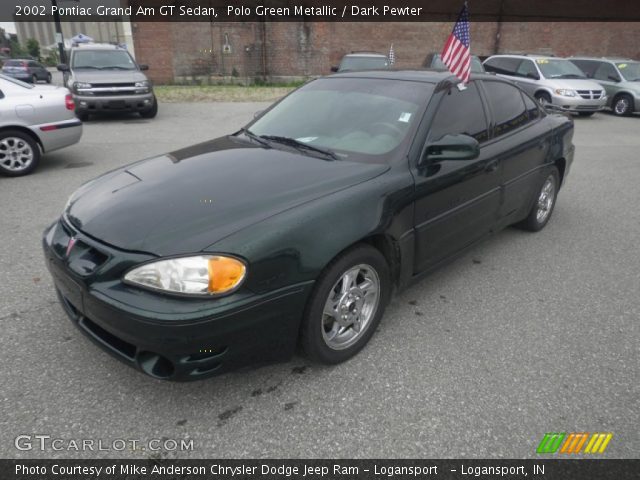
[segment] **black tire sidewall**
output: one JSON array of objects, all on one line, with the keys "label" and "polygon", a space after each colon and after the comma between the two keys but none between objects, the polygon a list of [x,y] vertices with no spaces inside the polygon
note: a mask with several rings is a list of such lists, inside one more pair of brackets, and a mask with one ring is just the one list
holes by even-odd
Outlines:
[{"label": "black tire sidewall", "polygon": [[157,99],[154,94],[153,99],[154,103],[152,107],[139,113],[144,118],[154,118],[157,116],[158,110],[158,106]]},{"label": "black tire sidewall", "polygon": [[38,143],[31,137],[29,135],[17,130],[6,130],[0,134],[0,140],[9,137],[15,137],[20,138],[29,144],[33,152],[33,159],[31,164],[28,168],[16,172],[5,169],[1,164],[0,166],[0,175],[12,177],[16,177],[26,175],[30,173],[36,169],[39,163],[41,155],[40,149]]},{"label": "black tire sidewall", "polygon": [[[389,267],[383,255],[375,248],[365,244],[361,244],[352,248],[341,254],[332,261],[318,279],[306,307],[301,330],[301,345],[305,353],[314,360],[327,364],[334,364],[342,362],[354,356],[366,345],[374,333],[383,315],[391,294],[392,286]],[[366,330],[356,343],[343,350],[334,350],[327,346],[322,335],[322,314],[326,300],[332,288],[341,276],[350,268],[359,264],[366,264],[375,269],[380,281],[380,296],[377,309]]]},{"label": "black tire sidewall", "polygon": [[[535,196],[532,209],[527,220],[531,231],[537,231],[542,230],[550,220],[556,205],[560,185],[559,178],[559,173],[558,168],[554,167],[547,172],[540,186],[536,191],[536,196]],[[541,191],[549,177],[553,177],[555,182],[554,187],[554,197],[550,212],[548,214],[543,222],[538,222],[537,217],[538,201]]]},{"label": "black tire sidewall", "polygon": [[[633,101],[632,97],[626,94],[622,94],[618,96],[617,96],[614,101],[612,110],[615,116],[626,116],[630,115],[633,109]],[[616,106],[618,102],[625,98],[629,101],[628,102],[626,110],[622,113],[618,113],[616,110]]]}]

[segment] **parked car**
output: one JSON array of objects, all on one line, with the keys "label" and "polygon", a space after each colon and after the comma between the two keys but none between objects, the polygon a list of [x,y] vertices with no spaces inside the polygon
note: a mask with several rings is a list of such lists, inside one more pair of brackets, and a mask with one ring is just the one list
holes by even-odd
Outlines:
[{"label": "parked car", "polygon": [[[423,67],[432,69],[437,70],[448,70],[448,67],[444,63],[441,58],[441,53],[429,53],[423,63]],[[482,73],[487,72],[478,56],[472,55],[470,63],[470,69],[472,73]]]},{"label": "parked car", "polygon": [[76,106],[76,115],[83,121],[88,120],[91,114],[110,112],[137,112],[144,118],[152,118],[157,115],[158,107],[152,84],[142,71],[149,69],[147,65],[138,65],[126,49],[116,45],[87,43],[75,46],[71,48],[69,65],[59,65],[57,69],[64,73],[65,83],[72,92]]},{"label": "parked car", "polygon": [[51,83],[53,77],[46,67],[36,61],[27,59],[11,59],[5,61],[2,68],[2,74],[27,82],[36,83],[39,81],[44,81],[47,83]]},{"label": "parked car", "polygon": [[615,58],[603,58],[573,57],[568,59],[579,68],[587,77],[596,81],[606,90],[608,100],[606,105],[611,108],[614,114],[621,116],[630,115],[634,112],[640,112],[640,62],[631,59]]},{"label": "parked car", "polygon": [[352,53],[345,55],[338,66],[334,66],[330,69],[334,72],[362,71],[371,70],[386,69],[390,68],[390,63],[388,57],[384,54],[373,52],[352,52]]},{"label": "parked car", "polygon": [[0,174],[8,176],[17,176],[29,174],[36,168],[43,154],[77,143],[82,135],[82,123],[74,116],[74,104],[70,92],[64,87],[41,85],[35,86],[4,75],[0,75]]},{"label": "parked car", "polygon": [[574,153],[572,119],[562,114],[549,114],[517,86],[493,75],[476,75],[465,89],[456,88],[459,81],[449,73],[429,71],[409,72],[378,71],[341,74],[312,80],[271,107],[238,132],[120,168],[90,182],[71,195],[61,217],[44,232],[44,253],[63,307],[76,326],[106,352],[156,378],[186,380],[202,378],[243,365],[289,358],[299,341],[309,358],[331,365],[354,356],[373,335],[394,289],[401,289],[499,229],[515,223],[533,232],[543,229],[552,215],[559,189],[568,176]]},{"label": "parked car", "polygon": [[544,104],[551,105],[560,110],[576,113],[582,116],[590,116],[604,108],[607,100],[605,91],[600,85],[592,80],[588,80],[582,71],[569,61],[561,58],[544,56],[514,55],[494,55],[485,60],[484,67],[489,72],[493,72],[513,81],[540,102]]}]

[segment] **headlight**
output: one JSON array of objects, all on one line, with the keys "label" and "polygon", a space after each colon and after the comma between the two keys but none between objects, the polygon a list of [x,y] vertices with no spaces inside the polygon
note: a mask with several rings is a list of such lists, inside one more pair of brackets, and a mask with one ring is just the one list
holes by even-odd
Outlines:
[{"label": "headlight", "polygon": [[135,82],[135,87],[149,87],[149,81],[137,81],[139,82]]},{"label": "headlight", "polygon": [[76,90],[81,89],[90,89],[92,86],[92,84],[83,82],[75,82],[74,85],[74,87]]},{"label": "headlight", "polygon": [[569,97],[574,97],[577,95],[575,91],[570,89],[556,89],[555,92],[556,94]]},{"label": "headlight", "polygon": [[227,293],[238,287],[246,277],[246,267],[243,262],[235,258],[217,255],[200,255],[202,256],[180,257],[156,261],[139,266],[125,274],[124,281],[130,283],[154,289],[175,293],[199,295],[215,295]]}]

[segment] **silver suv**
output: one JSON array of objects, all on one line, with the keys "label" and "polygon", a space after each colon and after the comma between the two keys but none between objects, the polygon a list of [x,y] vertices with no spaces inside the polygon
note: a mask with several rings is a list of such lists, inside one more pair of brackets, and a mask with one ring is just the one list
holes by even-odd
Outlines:
[{"label": "silver suv", "polygon": [[158,107],[151,83],[142,71],[149,68],[145,65],[138,65],[126,49],[115,45],[90,43],[76,46],[71,49],[69,65],[59,65],[58,70],[63,71],[65,85],[71,90],[76,106],[76,115],[82,120],[87,120],[90,114],[105,112],[139,112],[144,118],[152,118],[157,115]]},{"label": "silver suv", "polygon": [[543,104],[550,104],[560,110],[577,113],[583,116],[589,116],[604,108],[607,100],[605,91],[601,85],[587,78],[581,70],[568,60],[556,57],[525,55],[497,55],[489,57],[483,64],[486,70],[513,81]]},{"label": "silver suv", "polygon": [[573,57],[568,59],[582,70],[587,77],[596,81],[606,89],[608,100],[607,105],[611,108],[614,114],[621,116],[630,115],[634,112],[640,112],[640,62],[635,60],[620,58],[585,58]]}]

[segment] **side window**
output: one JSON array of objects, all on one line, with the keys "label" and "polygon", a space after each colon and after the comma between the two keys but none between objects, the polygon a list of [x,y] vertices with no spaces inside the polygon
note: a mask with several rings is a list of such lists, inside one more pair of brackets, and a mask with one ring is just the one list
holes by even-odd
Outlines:
[{"label": "side window", "polygon": [[527,78],[538,79],[540,78],[536,67],[533,61],[525,59],[519,65],[516,72],[518,76]]},{"label": "side window", "polygon": [[488,139],[488,126],[482,102],[476,84],[472,81],[463,92],[455,87],[451,88],[441,101],[434,120],[431,126],[429,137],[432,140],[438,140],[447,134],[465,134],[474,138],[480,143]]},{"label": "side window", "polygon": [[487,71],[507,75],[516,75],[517,68],[521,61],[519,58],[503,57],[495,57],[489,59],[484,65]]},{"label": "side window", "polygon": [[576,65],[588,78],[593,78],[598,67],[600,66],[601,62],[594,61],[588,60],[573,60],[569,60]]},{"label": "side window", "polygon": [[512,85],[496,81],[484,81],[484,86],[494,115],[495,127],[495,136],[503,135],[523,126],[529,122],[529,115],[526,109],[522,94],[519,89]]},{"label": "side window", "polygon": [[522,97],[523,97],[529,121],[533,121],[539,118],[541,115],[540,109],[537,103],[533,100],[526,94],[522,93]]},{"label": "side window", "polygon": [[593,78],[597,80],[612,81],[620,81],[620,78],[614,66],[608,63],[603,62],[597,69],[594,74]]}]

